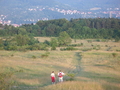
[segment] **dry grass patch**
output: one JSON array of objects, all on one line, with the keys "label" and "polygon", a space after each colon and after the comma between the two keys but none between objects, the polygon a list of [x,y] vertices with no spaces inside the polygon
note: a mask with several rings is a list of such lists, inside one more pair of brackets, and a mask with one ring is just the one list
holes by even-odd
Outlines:
[{"label": "dry grass patch", "polygon": [[49,37],[34,37],[39,40],[37,41],[44,42],[45,40],[50,41],[52,37],[51,38]]},{"label": "dry grass patch", "polygon": [[[0,53],[1,58],[0,59],[0,65],[1,63],[0,69],[1,73],[4,72],[21,71],[14,74],[14,79],[15,83],[14,85],[18,87],[19,89],[19,87],[24,89],[24,86],[28,87],[33,85],[42,86],[46,85],[51,84],[50,73],[54,70],[56,74],[58,73],[60,69],[64,71],[66,73],[67,70],[70,69],[72,64],[71,63],[73,59],[74,55],[73,52],[63,52],[51,51],[49,56],[46,58],[41,58],[41,54],[45,53],[45,51],[36,51],[20,52],[15,52],[13,53],[13,51],[3,51],[3,53]],[[36,57],[35,59],[31,57],[34,55]],[[11,54],[13,54],[14,55],[12,57]]]},{"label": "dry grass patch", "polygon": [[81,61],[81,65],[83,70],[81,71],[79,75],[81,78],[78,77],[78,79],[84,81],[88,81],[90,80],[103,83],[106,82],[106,84],[102,86],[105,86],[103,87],[107,89],[104,90],[119,90],[120,88],[119,84],[120,82],[119,77],[120,79],[120,71],[119,73],[120,68],[120,64],[119,64],[115,62],[119,62],[120,58],[120,53],[116,53],[119,55],[115,57],[112,56],[112,53],[114,52],[102,51],[91,51],[82,53],[83,55],[83,57]]},{"label": "dry grass patch", "polygon": [[[19,81],[19,83],[23,83],[27,85],[36,85],[40,84],[40,83],[38,79],[19,79],[16,81]],[[41,81],[41,83],[42,83],[42,82]]]},{"label": "dry grass patch", "polygon": [[38,89],[40,90],[104,90],[101,84],[94,82],[82,82],[75,81],[71,82],[68,82],[60,83],[50,86],[49,86],[43,88]]}]

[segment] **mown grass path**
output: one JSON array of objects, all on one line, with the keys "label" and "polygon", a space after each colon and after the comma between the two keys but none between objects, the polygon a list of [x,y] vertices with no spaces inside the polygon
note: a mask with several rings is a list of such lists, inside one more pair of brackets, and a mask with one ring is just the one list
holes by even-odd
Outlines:
[{"label": "mown grass path", "polygon": [[79,74],[82,69],[81,63],[82,57],[81,52],[76,52],[75,56],[76,56],[77,63],[76,64],[76,70],[78,74]]},{"label": "mown grass path", "polygon": [[[74,64],[70,64],[72,65],[66,70],[64,71],[69,74],[74,74],[75,76],[79,76],[82,70],[83,70],[82,67],[81,63],[82,57],[82,52],[75,52],[74,57],[76,59],[72,60],[74,61]],[[65,76],[66,81],[67,80],[67,76]]]}]

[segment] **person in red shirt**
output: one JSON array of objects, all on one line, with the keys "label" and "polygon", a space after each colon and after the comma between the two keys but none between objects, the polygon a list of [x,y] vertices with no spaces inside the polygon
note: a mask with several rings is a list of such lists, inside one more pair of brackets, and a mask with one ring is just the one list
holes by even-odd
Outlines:
[{"label": "person in red shirt", "polygon": [[52,85],[53,84],[55,84],[55,75],[54,71],[52,71],[51,76]]}]

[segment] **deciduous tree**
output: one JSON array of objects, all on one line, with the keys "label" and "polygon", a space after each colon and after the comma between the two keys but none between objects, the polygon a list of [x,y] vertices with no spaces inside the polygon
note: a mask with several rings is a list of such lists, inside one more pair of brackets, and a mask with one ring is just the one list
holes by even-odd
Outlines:
[{"label": "deciduous tree", "polygon": [[64,32],[61,32],[58,38],[58,40],[60,47],[62,45],[66,45],[70,44],[72,40],[71,39],[71,38],[66,31],[62,31]]}]

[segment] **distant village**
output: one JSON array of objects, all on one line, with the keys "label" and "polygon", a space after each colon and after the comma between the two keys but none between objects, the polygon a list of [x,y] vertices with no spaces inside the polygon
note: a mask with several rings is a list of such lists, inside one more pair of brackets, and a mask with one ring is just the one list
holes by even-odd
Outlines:
[{"label": "distant village", "polygon": [[[110,18],[120,18],[120,8],[107,8],[107,9],[103,11],[103,10],[100,9],[102,8],[92,8],[88,11],[84,11],[74,10],[68,10],[56,8],[52,7],[54,8],[47,7],[47,9],[46,7],[42,7],[42,8],[37,7],[35,8],[28,8],[27,12],[28,11],[29,12],[36,11],[34,12],[38,11],[41,12],[46,9],[48,10],[60,13],[64,15],[80,15],[84,18],[101,18],[100,15],[102,14],[103,15],[107,15],[109,19]],[[11,20],[7,20],[7,16],[5,15],[0,15],[0,24],[6,25],[5,24],[9,25],[13,25],[14,27],[18,27],[21,26],[15,23],[11,23],[13,22]],[[36,22],[40,20],[50,20],[46,17],[39,19],[38,17],[38,20],[30,19],[24,19],[24,21]],[[96,9],[97,12],[95,12]]]}]

